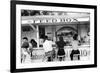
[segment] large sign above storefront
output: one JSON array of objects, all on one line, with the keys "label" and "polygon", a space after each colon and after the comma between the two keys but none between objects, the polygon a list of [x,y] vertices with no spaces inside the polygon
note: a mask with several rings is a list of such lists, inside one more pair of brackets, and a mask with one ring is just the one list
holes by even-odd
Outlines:
[{"label": "large sign above storefront", "polygon": [[85,17],[87,18],[55,18],[43,19],[34,19],[22,20],[22,24],[35,24],[48,23],[65,23],[78,22],[82,22],[89,21],[89,17]]}]

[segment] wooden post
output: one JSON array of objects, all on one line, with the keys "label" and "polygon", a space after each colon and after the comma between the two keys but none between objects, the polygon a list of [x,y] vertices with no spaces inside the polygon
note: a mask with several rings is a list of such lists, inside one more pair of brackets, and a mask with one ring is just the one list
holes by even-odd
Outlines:
[{"label": "wooden post", "polygon": [[39,50],[39,25],[36,25],[37,35],[37,47]]}]

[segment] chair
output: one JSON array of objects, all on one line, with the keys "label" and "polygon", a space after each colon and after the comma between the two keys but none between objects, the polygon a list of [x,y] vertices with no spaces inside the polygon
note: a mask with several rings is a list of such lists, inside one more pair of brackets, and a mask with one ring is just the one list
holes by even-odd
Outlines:
[{"label": "chair", "polygon": [[74,54],[73,56],[73,60],[80,60],[80,54]]},{"label": "chair", "polygon": [[61,55],[63,56],[58,56],[58,58],[61,62],[63,60],[64,62],[65,55]]},{"label": "chair", "polygon": [[50,52],[46,52],[42,61],[44,61],[44,60],[49,58],[50,56],[52,62],[53,60],[52,51],[48,51]]}]

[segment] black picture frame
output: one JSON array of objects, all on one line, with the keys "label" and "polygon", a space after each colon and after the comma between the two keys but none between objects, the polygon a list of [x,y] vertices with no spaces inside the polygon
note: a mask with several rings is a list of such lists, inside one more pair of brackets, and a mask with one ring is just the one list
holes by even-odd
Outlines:
[{"label": "black picture frame", "polygon": [[[11,54],[10,55],[11,59],[10,64],[11,64],[10,68],[11,70],[9,71],[14,72],[22,72],[37,71],[41,71],[52,70],[56,70],[69,69],[73,69],[86,68],[97,67],[97,6],[93,5],[83,5],[79,4],[81,5],[77,4],[69,4],[55,3],[40,2],[26,1],[11,1],[11,10],[10,8],[11,12],[10,16],[11,14],[11,20],[10,18],[11,22],[10,20],[11,23],[10,28],[11,26],[10,35],[10,39],[11,43],[10,41],[11,51],[10,50]],[[22,5],[34,5],[43,6],[47,6],[62,7],[68,7],[77,8],[92,9],[94,10],[94,64],[85,65],[81,65],[69,66],[64,66],[54,67],[50,67],[36,68],[30,68],[20,69],[16,69],[16,40],[17,42],[16,37],[16,5],[19,5],[17,4]]]}]

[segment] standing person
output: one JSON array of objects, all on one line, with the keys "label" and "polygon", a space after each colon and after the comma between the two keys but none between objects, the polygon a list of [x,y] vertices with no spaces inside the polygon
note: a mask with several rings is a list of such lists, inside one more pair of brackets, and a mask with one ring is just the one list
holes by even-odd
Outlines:
[{"label": "standing person", "polygon": [[[45,40],[43,44],[43,48],[45,52],[45,57],[44,58],[47,58],[47,61],[52,61],[52,52],[53,48],[52,45],[52,41],[48,40],[48,36],[45,36]],[[43,59],[43,60],[44,60],[45,59]]]},{"label": "standing person", "polygon": [[63,37],[59,37],[59,41],[56,43],[58,48],[57,56],[57,58],[58,56],[60,61],[64,60],[65,54],[64,47],[66,44],[63,39]]},{"label": "standing person", "polygon": [[28,51],[29,45],[27,36],[26,38],[25,36],[22,40],[21,53],[21,63],[24,62],[25,62],[26,56],[30,53]]},{"label": "standing person", "polygon": [[88,44],[90,43],[90,34],[88,32],[87,34],[84,38],[85,43]]},{"label": "standing person", "polygon": [[72,46],[73,50],[71,52],[70,56],[71,60],[74,60],[74,58],[78,58],[76,59],[80,60],[80,51],[78,49],[78,43],[79,45],[78,39],[78,35],[76,33],[73,37]]},{"label": "standing person", "polygon": [[33,54],[32,54],[34,46],[35,47],[37,47],[37,42],[33,39],[31,39],[29,45],[29,49],[31,60],[33,58]]}]

